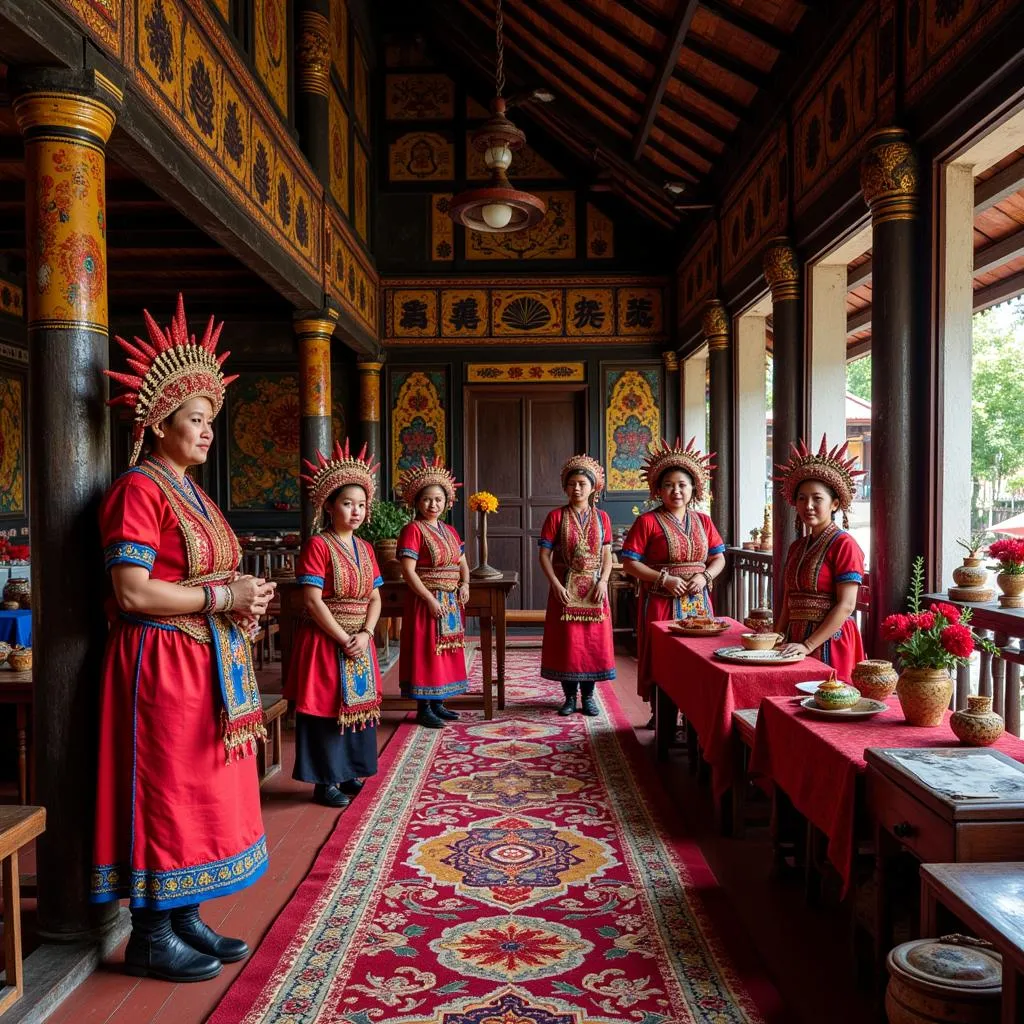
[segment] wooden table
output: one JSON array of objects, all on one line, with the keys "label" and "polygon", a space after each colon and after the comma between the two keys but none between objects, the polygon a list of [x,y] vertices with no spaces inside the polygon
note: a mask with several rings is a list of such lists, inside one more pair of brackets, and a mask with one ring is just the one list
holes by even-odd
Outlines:
[{"label": "wooden table", "polygon": [[6,984],[0,987],[0,1016],[22,996],[24,983],[22,961],[20,903],[19,850],[45,831],[46,811],[41,807],[24,807],[0,806],[0,871],[4,912],[4,938],[3,943]]},{"label": "wooden table", "polygon": [[[956,863],[1007,862],[1018,860],[1024,850],[1024,799],[1003,797],[991,800],[973,798],[957,799],[932,790],[891,756],[900,750],[871,748],[865,749],[867,808],[874,826],[876,859],[875,876],[876,913],[875,964],[880,970],[891,942],[888,864],[893,855],[904,850],[923,862]],[[1004,734],[1000,744],[1007,752],[987,747],[985,751],[1019,771],[1024,782],[1024,742]],[[954,747],[942,753],[954,758],[980,754],[977,748]]]},{"label": "wooden table", "polygon": [[1018,1024],[1024,1015],[1024,1006],[1020,1006],[1024,971],[1024,861],[1001,863],[942,863],[921,865],[921,933],[928,937],[940,935],[937,918],[939,907],[944,907],[977,936],[989,942],[1002,957],[1002,989],[1001,1024]]},{"label": "wooden table", "polygon": [[[519,584],[519,573],[506,571],[499,578],[470,580],[470,597],[464,611],[467,617],[477,616],[480,623],[480,655],[482,659],[482,698],[475,695],[467,695],[446,699],[446,704],[455,708],[483,708],[485,720],[493,718],[493,697],[494,667],[492,663],[492,648],[497,647],[498,710],[505,708],[505,664],[507,627],[506,610],[508,594]],[[380,589],[382,604],[381,617],[400,618],[403,614],[407,585],[404,580],[384,581]],[[385,697],[384,704],[385,709],[416,710],[417,702],[410,698]]]},{"label": "wooden table", "polygon": [[[506,610],[508,596],[519,583],[519,573],[510,571],[492,579],[470,579],[470,598],[465,610],[467,617],[477,616],[480,622],[480,649],[483,683],[482,696],[468,695],[447,699],[445,703],[456,708],[483,708],[486,720],[493,717],[494,664],[492,660],[493,648],[497,648],[498,709],[503,711],[505,704],[505,664],[507,627]],[[287,676],[293,632],[302,610],[302,586],[292,581],[279,581],[280,619],[280,639],[283,678]],[[385,580],[380,589],[382,603],[381,618],[402,618],[407,587],[404,580]],[[417,702],[410,698],[385,696],[383,706],[384,710],[416,710]]]},{"label": "wooden table", "polygon": [[19,802],[23,805],[28,803],[30,791],[28,767],[30,759],[30,721],[33,707],[34,691],[31,671],[16,672],[3,665],[0,669],[0,704],[11,704],[15,705],[17,745]]}]

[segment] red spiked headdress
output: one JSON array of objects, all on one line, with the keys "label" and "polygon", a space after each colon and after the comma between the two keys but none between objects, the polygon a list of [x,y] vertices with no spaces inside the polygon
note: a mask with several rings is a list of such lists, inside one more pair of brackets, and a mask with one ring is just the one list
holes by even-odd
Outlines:
[{"label": "red spiked headdress", "polygon": [[646,459],[643,474],[648,484],[650,497],[657,497],[659,481],[667,470],[678,469],[685,471],[693,480],[693,501],[702,502],[706,496],[710,483],[710,474],[716,467],[711,463],[714,453],[704,455],[695,447],[695,438],[691,438],[684,448],[677,436],[674,446],[670,446],[667,440],[662,439],[660,448],[652,446]]},{"label": "red spiked headdress", "polygon": [[415,466],[405,470],[401,475],[396,486],[396,491],[401,499],[410,509],[414,509],[417,496],[426,487],[434,485],[438,486],[444,491],[446,499],[446,510],[451,508],[456,499],[456,489],[463,484],[456,482],[452,473],[443,464],[439,456],[429,463],[426,458],[422,457],[420,466]]},{"label": "red spiked headdress", "polygon": [[304,459],[303,464],[309,472],[300,476],[306,485],[313,507],[320,510],[331,493],[344,486],[355,485],[362,487],[366,494],[368,507],[372,504],[375,494],[375,481],[374,474],[379,467],[371,457],[367,458],[367,447],[365,443],[357,456],[351,454],[348,438],[343,447],[339,441],[334,441],[333,458],[327,459],[322,452],[317,452],[318,466]]},{"label": "red spiked headdress", "polygon": [[109,377],[125,386],[126,391],[108,402],[110,406],[123,405],[134,409],[133,446],[129,465],[135,465],[141,450],[145,428],[166,418],[187,401],[197,397],[209,398],[216,416],[222,407],[225,389],[238,375],[224,376],[222,365],[230,353],[215,354],[223,323],[215,325],[212,315],[201,340],[197,342],[194,335],[189,337],[182,294],[178,295],[176,311],[169,327],[161,328],[147,311],[142,311],[149,338],[148,342],[136,336],[131,343],[117,335],[115,339],[126,354],[128,365],[134,373],[104,371]]},{"label": "red spiked headdress", "polygon": [[829,486],[837,496],[844,516],[844,522],[853,502],[856,486],[855,477],[864,475],[864,471],[855,469],[856,459],[847,457],[848,442],[829,448],[824,433],[817,453],[813,453],[802,439],[795,445],[791,445],[791,456],[787,464],[778,464],[776,468],[781,472],[774,479],[780,483],[783,496],[794,508],[796,503],[796,493],[800,485],[807,480],[820,480]]}]

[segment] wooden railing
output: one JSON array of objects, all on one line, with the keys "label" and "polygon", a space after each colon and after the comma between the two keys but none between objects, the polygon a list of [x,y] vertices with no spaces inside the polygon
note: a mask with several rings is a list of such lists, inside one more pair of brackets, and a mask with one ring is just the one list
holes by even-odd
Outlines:
[{"label": "wooden railing", "polygon": [[[928,600],[941,600],[973,611],[971,624],[977,633],[993,641],[1000,653],[999,658],[983,650],[979,652],[979,664],[977,670],[977,694],[992,697],[993,710],[1003,716],[1006,730],[1016,736],[1020,736],[1021,714],[1021,676],[1024,663],[1024,610],[1004,609],[989,604],[981,605],[950,600],[946,594],[926,595]],[[973,692],[972,665],[958,668],[953,703],[956,710],[967,706],[967,697]]]}]

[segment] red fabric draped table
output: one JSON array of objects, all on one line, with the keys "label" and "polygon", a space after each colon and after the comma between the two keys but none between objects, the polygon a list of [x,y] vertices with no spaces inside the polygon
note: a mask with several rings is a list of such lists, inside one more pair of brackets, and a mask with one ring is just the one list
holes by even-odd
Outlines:
[{"label": "red fabric draped table", "polygon": [[[750,631],[734,620],[720,617],[731,624],[729,631],[712,638],[690,638],[669,632],[667,623],[651,623],[653,679],[659,692],[681,711],[695,731],[705,760],[711,766],[713,791],[717,799],[731,786],[735,772],[735,759],[732,717],[733,710],[758,707],[764,696],[796,696],[795,683],[825,680],[831,671],[819,659],[808,657],[797,663],[773,666],[739,664],[716,659],[713,654],[719,647],[740,646],[739,634]],[[659,733],[656,742],[659,751],[666,750],[664,730],[674,728],[674,715],[657,714],[655,723]]]},{"label": "red fabric draped table", "polygon": [[[848,892],[853,867],[859,780],[866,770],[865,748],[936,748],[961,746],[948,724],[950,712],[946,711],[942,724],[933,728],[907,725],[897,698],[891,697],[888,710],[870,718],[846,722],[828,721],[800,709],[798,699],[773,697],[761,701],[749,771],[769,777],[787,796],[795,809],[827,837],[827,856],[842,879],[842,896]],[[993,747],[1024,763],[1024,742],[1006,733]]]}]

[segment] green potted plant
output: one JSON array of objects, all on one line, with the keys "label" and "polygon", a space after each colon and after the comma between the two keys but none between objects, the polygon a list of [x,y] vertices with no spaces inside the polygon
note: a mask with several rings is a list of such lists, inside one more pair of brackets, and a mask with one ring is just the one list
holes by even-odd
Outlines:
[{"label": "green potted plant", "polygon": [[984,539],[988,531],[983,530],[972,534],[967,538],[956,538],[956,544],[962,547],[967,551],[967,555],[964,559],[964,565],[970,567],[975,567],[983,565],[985,559],[979,555],[979,553],[984,544]]},{"label": "green potted plant", "polygon": [[356,532],[359,537],[374,545],[377,559],[384,579],[396,580],[401,578],[401,569],[397,557],[397,539],[402,529],[412,518],[411,514],[405,506],[397,502],[386,500],[375,500],[372,504],[370,517],[359,528]]}]

